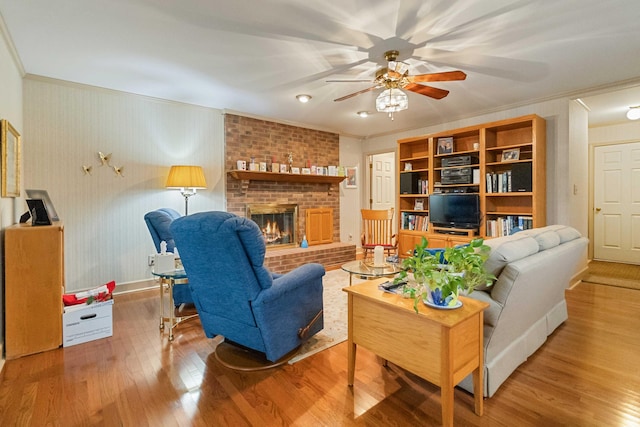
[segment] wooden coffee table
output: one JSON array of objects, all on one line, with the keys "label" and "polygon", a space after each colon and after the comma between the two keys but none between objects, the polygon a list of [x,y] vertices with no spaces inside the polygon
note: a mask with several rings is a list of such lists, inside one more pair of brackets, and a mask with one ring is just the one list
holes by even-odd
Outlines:
[{"label": "wooden coffee table", "polygon": [[481,416],[483,412],[483,311],[488,307],[488,303],[460,296],[463,306],[453,310],[439,310],[418,303],[419,313],[414,312],[414,300],[379,290],[378,286],[385,279],[379,279],[351,286],[343,289],[348,295],[348,384],[353,387],[357,344],[361,345],[383,358],[403,368],[441,388],[442,425],[453,426],[454,387],[469,374],[473,374],[475,413]]}]

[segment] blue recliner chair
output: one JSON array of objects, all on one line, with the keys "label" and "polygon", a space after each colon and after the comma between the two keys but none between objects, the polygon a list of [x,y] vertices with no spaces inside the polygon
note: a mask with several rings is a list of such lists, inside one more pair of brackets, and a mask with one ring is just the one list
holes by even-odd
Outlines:
[{"label": "blue recliner chair", "polygon": [[257,224],[249,219],[225,212],[203,212],[179,218],[172,222],[170,229],[180,253],[194,301],[206,336],[210,338],[221,334],[225,340],[264,353],[268,361],[276,362],[323,328],[323,288],[322,281],[325,271],[323,265],[312,263],[301,266],[284,275],[270,273],[263,264],[266,248],[263,236]]},{"label": "blue recliner chair", "polygon": [[[167,242],[167,252],[173,252],[175,248],[175,242],[169,228],[173,221],[181,216],[178,212],[170,208],[161,208],[145,214],[144,219],[153,240],[157,252],[160,253],[160,245],[162,241]],[[174,306],[179,306],[183,304],[193,304],[193,299],[188,286],[176,286],[173,289]]]}]

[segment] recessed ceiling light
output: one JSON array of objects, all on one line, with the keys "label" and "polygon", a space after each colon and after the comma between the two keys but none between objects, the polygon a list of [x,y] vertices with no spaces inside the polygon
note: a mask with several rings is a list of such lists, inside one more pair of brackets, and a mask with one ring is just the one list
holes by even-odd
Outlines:
[{"label": "recessed ceiling light", "polygon": [[299,94],[301,95],[297,95],[296,98],[299,102],[303,103],[307,103],[312,98],[310,95],[304,94]]},{"label": "recessed ceiling light", "polygon": [[636,120],[640,119],[640,106],[632,106],[634,107],[629,107],[629,111],[627,113],[627,118],[630,120]]},{"label": "recessed ceiling light", "polygon": [[361,111],[357,112],[357,115],[363,118],[364,118],[368,117],[369,113],[366,111]]}]

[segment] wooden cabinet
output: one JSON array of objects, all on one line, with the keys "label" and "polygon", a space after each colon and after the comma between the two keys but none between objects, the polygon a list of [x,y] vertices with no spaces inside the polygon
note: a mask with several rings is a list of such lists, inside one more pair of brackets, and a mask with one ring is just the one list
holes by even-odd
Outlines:
[{"label": "wooden cabinet", "polygon": [[47,350],[58,348],[62,343],[62,297],[64,285],[64,233],[62,223],[57,222],[49,226],[33,226],[25,224],[14,225],[5,230],[5,340],[6,358],[11,359]]},{"label": "wooden cabinet", "polygon": [[[399,253],[402,257],[426,236],[430,247],[444,247],[467,242],[474,237],[488,238],[508,234],[513,227],[532,228],[546,225],[546,179],[545,175],[546,139],[546,121],[539,116],[529,115],[516,118],[398,140],[398,178],[400,190],[398,196],[398,231]],[[480,199],[481,220],[479,229],[465,235],[449,234],[451,230],[436,230],[429,221],[428,194],[445,192],[477,193]],[[468,158],[468,162],[461,162],[462,157]]]},{"label": "wooden cabinet", "polygon": [[320,244],[333,243],[333,208],[314,208],[312,209],[307,209],[305,216],[306,235],[307,241],[310,246]]}]

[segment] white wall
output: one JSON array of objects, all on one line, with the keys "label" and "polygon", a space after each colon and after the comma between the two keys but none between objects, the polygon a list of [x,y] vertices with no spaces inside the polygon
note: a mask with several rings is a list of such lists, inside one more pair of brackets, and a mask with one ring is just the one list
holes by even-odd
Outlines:
[{"label": "white wall", "polygon": [[[0,14],[0,82],[2,82],[2,89],[0,95],[0,119],[7,119],[19,133],[23,134],[23,112],[22,77],[21,66],[18,61],[13,55],[2,16]],[[2,238],[0,242],[0,259],[4,259],[4,229],[17,222],[17,213],[20,209],[18,200],[11,198],[0,198],[0,226]],[[0,304],[2,308],[0,319],[0,370],[3,363],[1,358],[3,353],[4,339],[4,274],[3,267],[4,263],[0,263]]]},{"label": "white wall", "polygon": [[340,136],[339,160],[341,165],[358,167],[358,189],[348,189],[344,188],[344,183],[340,183],[340,242],[352,242],[360,247],[360,238],[361,216],[360,211],[362,204],[362,200],[365,191],[364,180],[365,175],[363,168],[364,164],[362,150],[362,139]]},{"label": "white wall", "polygon": [[[65,271],[67,291],[90,288],[114,279],[118,285],[146,280],[151,276],[146,257],[156,251],[143,219],[145,212],[161,207],[170,207],[184,213],[184,200],[178,191],[163,188],[171,164],[191,164],[203,166],[208,186],[189,201],[189,213],[207,210],[224,210],[224,134],[222,113],[217,110],[154,99],[135,95],[29,76],[24,82],[24,188],[47,189],[65,227]],[[111,154],[111,165],[122,166],[124,177],[119,177],[107,166],[100,166],[98,151]],[[92,166],[91,175],[84,173],[83,166]]]},{"label": "white wall", "polygon": [[589,151],[588,128],[588,112],[583,106],[573,100],[569,105],[569,168],[571,187],[563,189],[566,193],[562,200],[567,200],[571,210],[570,215],[573,220],[573,225],[585,236],[589,235],[589,213],[588,209],[589,201]]},{"label": "white wall", "polygon": [[[586,235],[587,225],[585,216],[574,216],[575,212],[581,210],[586,211],[587,207],[586,199],[580,198],[567,198],[572,192],[573,184],[580,185],[586,181],[587,166],[579,164],[572,166],[572,156],[580,152],[582,143],[578,132],[574,129],[575,141],[570,144],[569,119],[569,105],[572,101],[568,99],[557,99],[465,119],[440,124],[409,131],[367,139],[363,143],[363,153],[387,150],[395,150],[397,139],[416,136],[517,117],[530,114],[536,114],[544,118],[547,124],[547,223],[552,224],[556,223],[574,226]],[[586,156],[586,146],[580,155],[582,163],[582,156]],[[576,181],[584,178],[585,181]]]},{"label": "white wall", "polygon": [[589,144],[615,144],[632,142],[636,142],[640,141],[640,120],[636,120],[612,125],[589,128],[588,134]]}]

